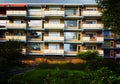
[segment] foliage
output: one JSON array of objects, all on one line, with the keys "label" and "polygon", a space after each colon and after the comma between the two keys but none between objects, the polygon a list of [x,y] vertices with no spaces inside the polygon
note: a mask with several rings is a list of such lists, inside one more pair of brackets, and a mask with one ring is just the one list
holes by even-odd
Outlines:
[{"label": "foliage", "polygon": [[99,55],[100,54],[96,51],[88,51],[84,52],[78,52],[77,56],[82,59],[85,60],[95,60],[101,58]]},{"label": "foliage", "polygon": [[120,35],[119,31],[120,33],[120,9],[119,11],[120,7],[120,0],[97,0],[98,4],[103,8],[102,15],[102,21],[104,24],[105,28],[111,28],[113,32],[119,35]]},{"label": "foliage", "polygon": [[21,56],[22,56],[20,46],[20,42],[16,41],[7,41],[9,42],[1,43],[0,48],[0,54],[1,52],[0,58],[2,59],[1,63],[2,61],[2,65],[9,65],[7,66],[12,65],[17,65],[19,62],[18,61]]},{"label": "foliage", "polygon": [[51,70],[38,69],[28,72],[22,73],[24,74],[17,75],[11,78],[11,80],[10,78],[8,82],[11,84],[40,84],[38,83],[45,84],[74,84],[72,83],[77,84],[111,84],[116,83],[114,84],[119,84],[120,78],[120,76],[114,75],[113,72],[108,69],[103,67],[103,68],[100,69],[95,71],[84,71],[68,70],[61,70],[58,68]]}]

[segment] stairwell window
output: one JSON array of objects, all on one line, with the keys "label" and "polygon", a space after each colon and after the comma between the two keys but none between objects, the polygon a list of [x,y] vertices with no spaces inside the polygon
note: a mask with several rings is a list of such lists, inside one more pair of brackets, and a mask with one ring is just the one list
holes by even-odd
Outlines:
[{"label": "stairwell window", "polygon": [[76,15],[77,13],[77,8],[66,8],[65,11],[65,15],[67,16],[72,15]]},{"label": "stairwell window", "polygon": [[77,20],[66,20],[65,23],[65,27],[77,27]]}]

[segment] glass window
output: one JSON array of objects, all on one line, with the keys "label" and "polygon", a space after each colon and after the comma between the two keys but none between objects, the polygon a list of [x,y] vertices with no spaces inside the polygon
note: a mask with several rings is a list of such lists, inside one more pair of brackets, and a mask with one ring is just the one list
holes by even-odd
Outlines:
[{"label": "glass window", "polygon": [[77,33],[75,32],[65,32],[65,40],[68,40],[77,39]]},{"label": "glass window", "polygon": [[35,32],[30,32],[30,36],[33,38],[40,38],[41,36],[41,32],[39,32],[33,31]]},{"label": "glass window", "polygon": [[93,20],[86,20],[86,24],[97,24],[97,21]]},{"label": "glass window", "polygon": [[97,49],[96,46],[86,46],[86,50],[96,50]]},{"label": "glass window", "polygon": [[40,50],[40,43],[30,43],[29,46],[30,49],[35,50]]},{"label": "glass window", "polygon": [[64,50],[67,51],[77,51],[77,44],[64,44]]},{"label": "glass window", "polygon": [[68,27],[77,27],[77,20],[66,20],[65,22],[65,26]]},{"label": "glass window", "polygon": [[69,15],[76,15],[77,13],[77,8],[66,8],[65,10],[65,14],[66,16]]}]

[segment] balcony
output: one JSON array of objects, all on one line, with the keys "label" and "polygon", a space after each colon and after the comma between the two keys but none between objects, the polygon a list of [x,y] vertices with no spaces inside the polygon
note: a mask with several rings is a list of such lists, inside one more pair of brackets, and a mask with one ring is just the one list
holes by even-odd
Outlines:
[{"label": "balcony", "polygon": [[6,40],[13,40],[14,39],[15,40],[26,41],[26,36],[6,36]]},{"label": "balcony", "polygon": [[57,11],[45,11],[45,16],[64,16],[64,11],[59,11],[61,10]]},{"label": "balcony", "polygon": [[97,11],[83,11],[82,14],[82,16],[101,16],[101,12]]},{"label": "balcony", "polygon": [[25,11],[20,11],[22,10],[16,11],[14,11],[10,10],[12,11],[7,11],[7,16],[26,16],[27,12]]},{"label": "balcony", "polygon": [[44,28],[47,29],[64,29],[64,24],[44,24]]},{"label": "balcony", "polygon": [[36,9],[32,10],[34,9],[30,10],[32,9],[28,10],[29,14],[30,17],[35,18],[40,17],[44,17],[44,10]]},{"label": "balcony", "polygon": [[18,24],[11,23],[7,23],[6,26],[6,28],[11,29],[25,29],[26,27],[26,23]]},{"label": "balcony", "polygon": [[84,29],[96,29],[94,30],[99,29],[103,29],[103,24],[83,24],[82,27]]},{"label": "balcony", "polygon": [[58,41],[56,42],[64,41],[64,37],[54,37],[44,36],[44,41],[48,41],[52,42],[56,41],[54,42]]},{"label": "balcony", "polygon": [[62,49],[58,49],[54,50],[50,49],[45,49],[44,52],[44,54],[52,55],[57,54],[55,55],[60,55],[64,54],[64,50]]},{"label": "balcony", "polygon": [[98,37],[94,38],[88,37],[83,37],[83,42],[103,42],[104,41],[104,37]]}]

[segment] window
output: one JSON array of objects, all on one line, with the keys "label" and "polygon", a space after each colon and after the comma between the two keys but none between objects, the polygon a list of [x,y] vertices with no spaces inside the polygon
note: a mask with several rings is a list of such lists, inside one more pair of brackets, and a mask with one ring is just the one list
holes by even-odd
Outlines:
[{"label": "window", "polygon": [[77,27],[77,20],[66,20],[65,22],[65,26],[68,27]]},{"label": "window", "polygon": [[98,48],[95,46],[86,46],[86,50],[96,50]]},{"label": "window", "polygon": [[23,23],[23,21],[19,20],[14,20],[13,23],[15,24],[19,24]]},{"label": "window", "polygon": [[29,46],[30,49],[33,50],[40,50],[40,43],[30,43]]},{"label": "window", "polygon": [[51,19],[50,21],[49,19],[49,24],[60,24],[60,20],[58,19]]},{"label": "window", "polygon": [[93,20],[86,20],[86,24],[97,24],[97,21]]},{"label": "window", "polygon": [[34,32],[36,31],[30,33],[30,37],[35,38],[40,38],[41,36],[41,32]]},{"label": "window", "polygon": [[49,36],[52,37],[59,37],[60,35],[60,33],[58,32],[49,32]]},{"label": "window", "polygon": [[49,44],[49,49],[55,50],[60,48],[59,44]]},{"label": "window", "polygon": [[64,44],[64,51],[67,51],[65,52],[70,51],[77,51],[77,44]]},{"label": "window", "polygon": [[66,16],[71,15],[76,15],[77,13],[77,8],[66,8],[65,10],[65,14]]},{"label": "window", "polygon": [[42,26],[42,21],[40,20],[31,20],[28,22],[29,26]]},{"label": "window", "polygon": [[77,39],[77,33],[75,32],[65,32],[65,40],[68,40]]}]

